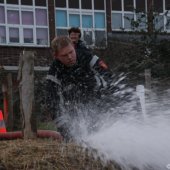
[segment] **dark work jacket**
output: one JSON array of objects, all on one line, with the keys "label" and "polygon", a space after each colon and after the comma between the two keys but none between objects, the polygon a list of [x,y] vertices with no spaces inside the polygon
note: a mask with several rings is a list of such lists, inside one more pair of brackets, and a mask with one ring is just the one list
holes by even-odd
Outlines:
[{"label": "dark work jacket", "polygon": [[92,50],[93,49],[88,48],[85,43],[85,42],[81,40],[77,40],[79,41],[75,44],[74,45],[75,49],[78,50],[84,50],[82,51],[86,50],[86,52],[93,53]]},{"label": "dark work jacket", "polygon": [[88,48],[86,46],[85,42],[81,40],[77,40],[79,41],[75,44],[75,49],[82,50],[80,49],[84,50],[88,50]]},{"label": "dark work jacket", "polygon": [[50,67],[49,72],[47,76],[47,95],[46,102],[49,109],[55,115],[57,111],[58,112],[57,114],[61,112],[61,108],[71,103],[73,105],[76,103],[85,103],[96,98],[100,97],[100,91],[103,90],[107,90],[110,84],[111,73],[108,69],[107,67],[96,55],[94,56],[90,53],[88,51],[82,50],[78,50],[76,51],[77,55],[77,62],[74,66],[70,67],[67,67],[63,65],[60,61],[56,60],[55,59]]}]

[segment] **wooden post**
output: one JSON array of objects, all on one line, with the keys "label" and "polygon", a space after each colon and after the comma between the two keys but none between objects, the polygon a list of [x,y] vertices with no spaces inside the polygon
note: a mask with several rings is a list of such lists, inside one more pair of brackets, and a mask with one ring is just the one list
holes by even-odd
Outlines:
[{"label": "wooden post", "polygon": [[148,0],[148,13],[147,17],[148,21],[148,26],[147,30],[148,28],[148,33],[151,34],[153,33],[154,26],[153,23],[153,18],[154,20],[153,15],[153,0]]},{"label": "wooden post", "polygon": [[9,72],[7,76],[8,88],[7,92],[8,96],[8,115],[7,122],[8,128],[11,132],[13,129],[14,118],[13,111],[13,93],[12,86],[13,88],[12,81],[12,74],[10,73]]},{"label": "wooden post", "polygon": [[112,7],[112,1],[110,0],[106,0],[106,10],[107,8],[106,12],[106,16],[107,20],[106,18],[107,24],[107,34],[110,33],[112,33],[112,27],[111,22],[112,24],[111,19],[111,17],[112,13],[111,15]]},{"label": "wooden post", "polygon": [[147,90],[151,90],[151,69],[145,69],[145,87]]},{"label": "wooden post", "polygon": [[36,116],[33,110],[34,104],[34,52],[30,51],[23,51],[22,55],[21,53],[20,56],[19,67],[18,76],[19,84],[20,102],[20,110],[21,114],[23,117],[23,133],[24,139],[31,139],[36,138],[37,134],[36,117]]},{"label": "wooden post", "polygon": [[48,0],[48,12],[49,10],[48,14],[49,28],[49,32],[50,36],[49,34],[50,42],[51,42],[55,36],[56,35],[55,24],[55,12],[54,8],[55,4],[53,0]]}]

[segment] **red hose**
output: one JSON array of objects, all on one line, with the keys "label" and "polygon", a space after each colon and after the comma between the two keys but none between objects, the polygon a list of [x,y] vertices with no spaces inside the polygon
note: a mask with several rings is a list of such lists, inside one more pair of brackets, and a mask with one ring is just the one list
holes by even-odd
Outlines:
[{"label": "red hose", "polygon": [[[59,141],[62,141],[63,139],[63,138],[60,134],[59,132],[48,130],[38,130],[37,133],[37,137],[40,138],[50,138],[55,139]],[[0,140],[8,140],[19,139],[23,138],[23,133],[20,131],[14,131],[16,132],[12,132],[0,133]]]}]

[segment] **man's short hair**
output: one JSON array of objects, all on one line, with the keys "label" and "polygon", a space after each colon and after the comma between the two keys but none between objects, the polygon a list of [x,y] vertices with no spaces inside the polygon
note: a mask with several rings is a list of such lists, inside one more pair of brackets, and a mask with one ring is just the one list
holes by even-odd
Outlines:
[{"label": "man's short hair", "polygon": [[53,53],[56,53],[54,54],[58,53],[59,50],[69,45],[70,44],[72,44],[72,42],[68,36],[59,36],[61,37],[56,37],[52,40],[51,45],[51,46]]},{"label": "man's short hair", "polygon": [[75,33],[79,33],[79,38],[81,38],[81,30],[77,27],[71,27],[68,31],[69,36],[73,31]]}]

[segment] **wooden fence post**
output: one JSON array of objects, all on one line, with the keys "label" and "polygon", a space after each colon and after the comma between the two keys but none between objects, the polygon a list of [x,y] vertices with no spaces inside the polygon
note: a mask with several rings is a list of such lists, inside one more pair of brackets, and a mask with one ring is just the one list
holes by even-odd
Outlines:
[{"label": "wooden fence post", "polygon": [[8,115],[7,122],[8,128],[11,132],[13,129],[14,118],[13,111],[13,88],[12,90],[13,86],[12,79],[12,74],[10,73],[8,73],[7,77],[8,89],[7,91],[8,95]]},{"label": "wooden fence post", "polygon": [[19,84],[20,102],[20,111],[22,115],[23,121],[23,133],[24,139],[32,139],[37,137],[36,114],[35,116],[34,109],[33,110],[34,106],[34,52],[30,51],[23,51],[22,55],[21,53],[20,56],[19,67],[18,76]]},{"label": "wooden fence post", "polygon": [[145,87],[147,90],[151,90],[151,69],[145,69]]}]

